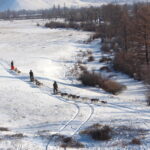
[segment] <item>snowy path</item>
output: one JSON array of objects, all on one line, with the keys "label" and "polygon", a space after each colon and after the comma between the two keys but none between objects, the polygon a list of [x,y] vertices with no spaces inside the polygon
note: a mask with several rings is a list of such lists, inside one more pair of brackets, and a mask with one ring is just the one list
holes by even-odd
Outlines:
[{"label": "snowy path", "polygon": [[[53,96],[66,103],[67,103],[71,104],[75,106],[77,110],[74,114],[74,116],[65,124],[61,127],[60,128],[56,133],[59,134],[63,135],[72,136],[72,137],[79,132],[82,127],[89,121],[94,113],[94,108],[92,104],[80,102],[76,101],[76,102],[64,99],[59,96]],[[0,65],[9,73],[16,78],[20,79],[24,82],[27,82],[28,80],[27,74],[26,73],[22,73],[18,74],[15,72],[8,69],[9,67],[8,63],[4,60],[0,60]],[[40,87],[36,86],[39,88],[46,94],[46,93],[49,94],[50,90],[52,94],[52,89],[49,87],[44,85]],[[50,142],[50,140],[46,146],[46,150],[48,150],[48,149]],[[80,121],[80,122],[77,121],[81,120]],[[85,117],[82,117],[83,116]]]},{"label": "snowy path", "polygon": [[[114,78],[128,87],[126,91],[118,95],[114,96],[100,89],[89,87],[85,87],[78,83],[73,83],[67,75],[68,68],[72,68],[76,60],[77,53],[81,50],[85,51],[89,50],[96,51],[95,58],[98,59],[102,54],[98,52],[99,48],[97,41],[89,44],[84,44],[81,42],[85,40],[92,34],[86,32],[70,30],[54,30],[37,27],[36,24],[40,20],[27,20],[23,21],[17,21],[11,22],[4,21],[0,22],[0,48],[1,52],[0,57],[0,116],[1,120],[0,127],[7,127],[16,133],[23,133],[29,137],[26,139],[20,139],[19,141],[25,148],[23,149],[33,150],[33,146],[37,150],[45,150],[45,146],[48,144],[49,149],[52,145],[45,139],[41,139],[38,133],[41,132],[45,132],[51,134],[59,133],[71,136],[80,140],[90,149],[94,146],[104,146],[111,145],[113,141],[107,143],[103,142],[97,143],[88,139],[83,140],[78,133],[86,127],[95,123],[106,124],[114,127],[122,125],[137,128],[143,128],[148,130],[146,139],[142,141],[149,145],[150,133],[149,135],[150,123],[150,109],[146,105],[145,100],[144,85],[140,82],[135,81],[124,75],[118,73]],[[77,95],[88,98],[88,100],[71,100],[71,99],[52,94],[52,85],[54,80],[58,81],[59,88],[62,92]],[[35,74],[35,77],[45,85],[40,87],[38,87],[29,81],[29,75],[28,73],[31,68]],[[15,73],[9,69],[11,60],[14,60],[15,66],[23,72],[20,74]],[[89,64],[89,67],[98,69],[105,64],[98,63],[99,59]],[[90,98],[97,98],[101,100],[107,101],[107,104],[97,103],[91,104]],[[4,143],[0,141],[0,149],[3,145],[9,148],[14,148],[11,141]],[[0,131],[0,139],[3,135]],[[15,140],[15,144],[19,145]]]}]

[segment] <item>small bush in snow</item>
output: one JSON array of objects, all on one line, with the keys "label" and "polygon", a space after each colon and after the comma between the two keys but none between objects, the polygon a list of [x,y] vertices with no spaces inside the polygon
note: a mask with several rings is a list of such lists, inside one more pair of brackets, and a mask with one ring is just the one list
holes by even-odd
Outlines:
[{"label": "small bush in snow", "polygon": [[0,127],[0,131],[9,131],[9,129],[4,127]]},{"label": "small bush in snow", "polygon": [[88,55],[92,55],[92,51],[88,50],[87,53]]},{"label": "small bush in snow", "polygon": [[112,59],[108,57],[103,57],[98,61],[101,63],[105,63],[106,62],[107,63],[112,61]]},{"label": "small bush in snow", "polygon": [[65,137],[63,138],[61,144],[62,142],[61,147],[65,147],[64,148],[66,147],[75,148],[82,148],[85,146],[83,144],[77,141],[71,137]]},{"label": "small bush in snow", "polygon": [[37,24],[38,28],[40,25],[38,22]]},{"label": "small bush in snow", "polygon": [[101,141],[110,140],[111,139],[112,131],[112,130],[109,126],[105,125],[105,126],[99,124],[95,124],[87,128],[83,131],[80,132],[80,134],[84,134],[92,137],[92,139],[97,140],[103,140]]},{"label": "small bush in snow", "polygon": [[150,94],[148,92],[147,95],[147,105],[150,106]]},{"label": "small bush in snow", "polygon": [[89,56],[88,58],[88,62],[91,62],[95,60],[93,56]]},{"label": "small bush in snow", "polygon": [[21,133],[17,133],[15,134],[9,135],[5,135],[5,138],[8,139],[21,139],[25,137],[27,136],[25,136]]},{"label": "small bush in snow", "polygon": [[83,84],[87,86],[89,86],[98,87],[98,86],[108,92],[113,94],[117,94],[124,90],[126,87],[123,85],[119,83],[118,83],[115,81],[102,77],[102,75],[94,73],[93,73],[86,71],[87,72],[83,72],[80,76],[79,79],[82,83]]},{"label": "small bush in snow", "polygon": [[47,23],[46,22],[45,27],[52,28],[68,28],[68,24],[59,22],[49,22],[51,23]]},{"label": "small bush in snow", "polygon": [[104,66],[100,68],[100,72],[101,71],[111,72],[111,70],[108,66]]},{"label": "small bush in snow", "polygon": [[141,145],[141,143],[140,139],[134,138],[133,140],[132,138],[131,144],[140,145]]},{"label": "small bush in snow", "polygon": [[103,89],[108,92],[114,94],[118,94],[124,90],[125,88],[126,90],[126,86],[125,86],[121,84],[116,82],[117,81],[109,80],[105,80],[104,84],[103,87],[104,85]]},{"label": "small bush in snow", "polygon": [[79,79],[82,83],[83,84],[89,86],[91,86],[96,87],[96,86],[101,84],[103,82],[103,78],[101,77],[102,76],[94,73],[87,72],[83,72],[80,76]]}]

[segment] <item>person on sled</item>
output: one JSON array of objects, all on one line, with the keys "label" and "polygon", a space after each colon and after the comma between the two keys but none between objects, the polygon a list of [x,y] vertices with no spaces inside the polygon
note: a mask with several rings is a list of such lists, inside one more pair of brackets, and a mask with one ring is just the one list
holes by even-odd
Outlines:
[{"label": "person on sled", "polygon": [[53,86],[53,90],[54,94],[57,94],[58,92],[58,86],[56,81],[54,81]]},{"label": "person on sled", "polygon": [[11,60],[11,70],[14,70],[15,69],[14,64],[13,60],[12,62]]},{"label": "person on sled", "polygon": [[30,81],[33,82],[34,82],[34,75],[32,70],[31,69],[29,73],[30,77]]}]

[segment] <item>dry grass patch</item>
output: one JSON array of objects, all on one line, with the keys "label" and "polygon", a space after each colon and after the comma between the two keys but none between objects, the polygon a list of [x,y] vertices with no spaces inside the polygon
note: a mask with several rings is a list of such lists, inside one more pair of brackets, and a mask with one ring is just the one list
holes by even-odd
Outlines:
[{"label": "dry grass patch", "polygon": [[71,137],[65,136],[67,135],[53,134],[55,135],[51,135],[51,141],[53,141],[59,145],[60,146],[66,148],[66,147],[73,148],[83,148],[84,146],[84,145],[73,138]]},{"label": "dry grass patch", "polygon": [[133,140],[132,138],[131,144],[137,145],[141,145],[141,143],[140,139],[136,138],[134,138]]},{"label": "dry grass patch", "polygon": [[104,141],[112,139],[111,138],[112,130],[109,126],[105,125],[104,126],[99,124],[95,124],[91,126],[80,132],[80,134],[87,135],[91,137],[92,137],[92,139],[100,141],[98,140],[100,140]]},{"label": "dry grass patch", "polygon": [[122,91],[126,89],[126,86],[125,86],[121,84],[116,82],[116,81],[111,80],[108,80],[104,81],[104,88],[103,89],[108,92],[114,94],[118,94],[122,92]]},{"label": "dry grass patch", "polygon": [[101,63],[105,63],[106,62],[107,63],[112,61],[112,58],[107,57],[103,56],[99,61]]},{"label": "dry grass patch", "polygon": [[17,134],[6,135],[5,134],[4,139],[21,139],[25,137],[27,136],[25,136],[21,133],[17,133]]},{"label": "dry grass patch", "polygon": [[0,127],[0,132],[3,131],[10,131],[8,128],[4,127]]},{"label": "dry grass patch", "polygon": [[84,148],[84,145],[81,143],[75,140],[71,137],[67,137],[63,138],[61,146],[62,147],[67,148],[65,147],[76,148]]},{"label": "dry grass patch", "polygon": [[[81,136],[84,135],[91,137],[93,140],[100,141],[109,141],[109,140],[113,141],[111,145],[111,147],[114,146],[125,146],[123,147],[133,144],[138,145],[142,144],[141,140],[145,138],[145,136],[148,132],[150,130],[146,130],[141,128],[136,128],[128,126],[116,126],[112,127],[108,125],[94,124],[93,125],[88,127],[82,131],[80,133]],[[119,142],[118,140],[119,138]]]},{"label": "dry grass patch", "polygon": [[89,56],[87,61],[90,62],[94,61],[96,59],[92,56]]},{"label": "dry grass patch", "polygon": [[101,71],[111,72],[111,70],[108,66],[104,66],[100,68],[100,72]]},{"label": "dry grass patch", "polygon": [[117,94],[123,91],[123,90],[127,87],[123,85],[119,83],[118,83],[115,81],[102,77],[102,75],[94,73],[93,73],[86,71],[87,72],[83,72],[80,76],[79,79],[82,83],[83,84],[87,86],[98,87],[99,87],[110,93],[115,94]]}]

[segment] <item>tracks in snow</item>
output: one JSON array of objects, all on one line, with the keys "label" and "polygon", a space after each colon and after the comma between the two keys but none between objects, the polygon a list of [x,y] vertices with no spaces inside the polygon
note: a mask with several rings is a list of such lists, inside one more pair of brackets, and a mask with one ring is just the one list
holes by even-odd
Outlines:
[{"label": "tracks in snow", "polygon": [[[75,101],[66,100],[60,97],[61,96],[56,96],[59,100],[63,101],[69,104],[71,104],[75,106],[77,110],[73,117],[66,123],[63,126],[59,128],[58,132],[55,134],[68,135],[66,136],[71,135],[69,136],[74,137],[80,130],[92,117],[94,113],[94,106],[92,104],[79,102],[80,101],[75,102]],[[46,146],[46,150],[48,150],[49,145],[51,141],[52,140],[49,140]],[[45,86],[49,92],[51,89],[47,86]],[[83,116],[84,114],[84,118]]]},{"label": "tracks in snow", "polygon": [[[94,108],[92,104],[86,103],[78,102],[67,100],[64,99],[59,96],[55,96],[55,97],[60,100],[68,104],[71,104],[75,106],[76,110],[76,111],[73,116],[69,121],[59,128],[57,134],[62,134],[70,135],[72,137],[77,134],[84,125],[90,120],[94,113]],[[16,74],[8,69],[9,65],[6,61],[2,60],[0,60],[0,63],[3,68],[9,73],[17,78],[18,78]],[[49,95],[49,96],[53,96],[55,95],[50,94],[50,91],[52,94],[52,88],[49,87],[45,85],[44,85],[40,87],[39,87],[44,93]],[[46,146],[46,150],[48,150],[48,149],[50,142],[49,140]],[[20,76],[26,76],[28,75],[24,73],[20,73]],[[27,82],[26,79],[22,78],[21,80],[24,82]]]}]

